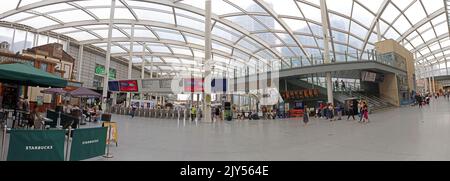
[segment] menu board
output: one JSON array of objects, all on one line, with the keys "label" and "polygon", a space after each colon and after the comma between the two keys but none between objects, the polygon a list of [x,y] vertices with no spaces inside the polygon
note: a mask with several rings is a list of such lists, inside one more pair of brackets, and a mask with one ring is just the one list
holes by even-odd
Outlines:
[{"label": "menu board", "polygon": [[125,92],[137,92],[139,91],[138,88],[137,80],[120,80],[119,83],[120,91]]}]

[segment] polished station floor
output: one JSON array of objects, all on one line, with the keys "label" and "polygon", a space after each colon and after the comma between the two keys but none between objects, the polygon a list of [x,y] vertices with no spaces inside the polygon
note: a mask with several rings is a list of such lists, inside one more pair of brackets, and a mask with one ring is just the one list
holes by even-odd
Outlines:
[{"label": "polished station floor", "polygon": [[450,102],[441,97],[422,109],[415,107],[404,107],[384,111],[370,115],[371,122],[367,124],[344,120],[333,122],[320,119],[312,119],[307,127],[303,126],[302,121],[293,119],[283,120],[236,121],[230,122],[202,123],[195,124],[188,121],[184,125],[183,120],[159,120],[126,116],[120,115],[113,115],[113,120],[118,122],[119,131],[119,147],[111,146],[111,152],[114,157],[109,159],[103,158],[90,159],[92,160],[179,160],[183,161],[190,160],[199,161],[208,160],[255,161],[268,160],[272,161],[333,160],[438,160],[450,160]]},{"label": "polished station floor", "polygon": [[[335,122],[311,118],[309,126],[304,127],[301,119],[241,121],[206,123],[200,123],[196,124],[189,121],[166,119],[133,118],[122,115],[113,115],[113,121],[118,122],[119,143],[118,147],[111,143],[110,150],[113,158],[98,157],[91,160],[159,161],[163,160],[174,161],[204,161],[216,160],[235,161],[260,161],[264,160],[275,161],[282,161],[347,160],[354,160],[358,161],[367,160],[450,160],[450,101],[442,98],[437,100],[433,99],[431,105],[423,108],[409,106],[380,112],[370,115],[371,123],[363,124],[356,121],[343,119]],[[100,126],[93,123],[86,126]]]}]

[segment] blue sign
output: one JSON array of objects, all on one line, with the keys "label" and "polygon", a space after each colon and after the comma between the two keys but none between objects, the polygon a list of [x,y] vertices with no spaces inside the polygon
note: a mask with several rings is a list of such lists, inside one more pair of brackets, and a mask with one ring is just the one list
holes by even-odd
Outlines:
[{"label": "blue sign", "polygon": [[215,93],[216,92],[226,92],[227,90],[227,79],[213,79],[211,82],[211,91]]}]

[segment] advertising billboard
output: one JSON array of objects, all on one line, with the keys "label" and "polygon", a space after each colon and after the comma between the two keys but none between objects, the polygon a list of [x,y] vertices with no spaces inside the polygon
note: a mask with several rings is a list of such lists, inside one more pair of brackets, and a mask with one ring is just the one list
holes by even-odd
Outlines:
[{"label": "advertising billboard", "polygon": [[120,80],[119,83],[120,91],[123,92],[137,92],[139,91],[138,86],[137,80]]},{"label": "advertising billboard", "polygon": [[204,79],[202,78],[187,78],[185,79],[184,80],[184,91],[187,92],[204,92]]},{"label": "advertising billboard", "polygon": [[108,84],[108,90],[111,91],[118,92],[120,90],[119,87],[119,82],[117,81],[109,81]]}]

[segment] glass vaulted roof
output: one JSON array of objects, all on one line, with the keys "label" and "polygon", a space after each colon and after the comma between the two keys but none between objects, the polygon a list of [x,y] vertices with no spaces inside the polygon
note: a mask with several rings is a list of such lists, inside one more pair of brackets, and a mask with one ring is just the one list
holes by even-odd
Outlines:
[{"label": "glass vaulted roof", "polygon": [[[244,66],[251,60],[259,60],[258,68],[272,61],[280,61],[287,57],[319,57],[323,50],[324,33],[322,25],[321,0],[212,0],[212,47],[217,69],[225,70]],[[447,68],[446,57],[450,55],[449,27],[446,0],[324,0],[329,22],[329,31],[331,38],[330,48],[335,59],[339,61],[340,55],[364,55],[360,53],[372,49],[378,40],[394,39],[415,54],[418,73],[427,73],[427,67]],[[196,60],[204,58],[204,26],[205,0],[116,0],[112,36],[112,55],[129,59],[129,51],[133,50],[133,62],[138,63],[153,57],[159,69],[166,71],[180,71],[194,69],[200,62]],[[49,31],[68,36],[83,44],[89,44],[106,50],[106,44],[108,37],[108,26],[111,9],[111,0],[7,0],[0,7],[0,20],[12,23],[22,24],[35,28],[36,32],[45,34]],[[253,67],[257,65],[247,65]]]}]

